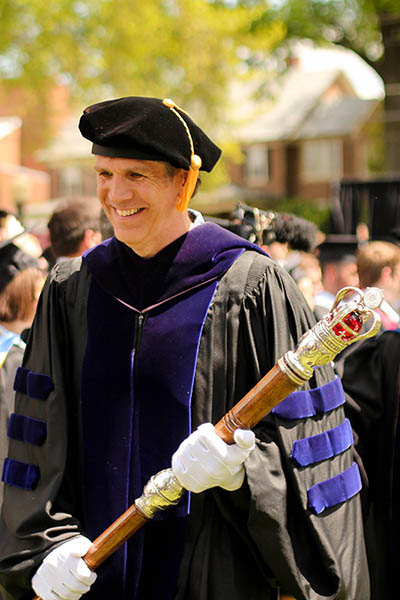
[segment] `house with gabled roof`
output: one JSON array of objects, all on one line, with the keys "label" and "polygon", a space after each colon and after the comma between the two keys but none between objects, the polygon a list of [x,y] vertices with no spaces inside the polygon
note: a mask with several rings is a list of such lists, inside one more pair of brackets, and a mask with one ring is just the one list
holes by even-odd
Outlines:
[{"label": "house with gabled roof", "polygon": [[343,72],[337,69],[331,69],[318,72],[308,72],[297,66],[290,68],[275,96],[274,102],[267,105],[263,113],[257,105],[253,116],[237,129],[236,138],[240,143],[244,156],[242,164],[231,164],[231,187],[233,191],[232,206],[239,200],[266,208],[273,202],[289,198],[294,198],[325,204],[331,197],[333,184],[347,177],[365,177],[370,175],[371,161],[377,162],[375,143],[379,132],[381,100],[360,98]]}]

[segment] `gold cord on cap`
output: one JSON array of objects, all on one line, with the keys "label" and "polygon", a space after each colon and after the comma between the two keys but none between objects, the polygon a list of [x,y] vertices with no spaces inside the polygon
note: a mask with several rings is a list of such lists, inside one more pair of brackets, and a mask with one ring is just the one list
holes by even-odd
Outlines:
[{"label": "gold cord on cap", "polygon": [[202,165],[202,162],[200,157],[194,153],[194,149],[193,140],[189,128],[187,124],[178,111],[179,110],[185,114],[187,114],[184,110],[179,107],[170,99],[164,99],[163,104],[169,108],[180,120],[185,128],[189,140],[191,152],[190,168],[181,194],[178,201],[177,208],[180,212],[184,213],[187,209],[190,200],[194,192],[198,178],[200,169]]}]

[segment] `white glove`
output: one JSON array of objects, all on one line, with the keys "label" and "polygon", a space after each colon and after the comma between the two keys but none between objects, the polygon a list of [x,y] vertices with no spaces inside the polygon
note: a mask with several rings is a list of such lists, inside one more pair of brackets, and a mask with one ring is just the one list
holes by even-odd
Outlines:
[{"label": "white glove", "polygon": [[218,486],[230,491],[240,488],[244,480],[245,473],[243,463],[247,458],[255,445],[255,437],[253,431],[239,429],[235,431],[234,436],[235,443],[231,445],[226,444],[217,434],[214,427],[211,423],[205,423],[183,441],[172,457],[172,470],[182,486],[187,490],[198,493],[210,488]]},{"label": "white glove", "polygon": [[54,549],[47,555],[32,579],[32,586],[37,595],[44,600],[78,600],[82,595],[89,591],[90,587],[96,579],[98,575],[91,571],[81,557],[85,555],[92,544],[90,540],[83,536],[79,536],[67,541]]}]

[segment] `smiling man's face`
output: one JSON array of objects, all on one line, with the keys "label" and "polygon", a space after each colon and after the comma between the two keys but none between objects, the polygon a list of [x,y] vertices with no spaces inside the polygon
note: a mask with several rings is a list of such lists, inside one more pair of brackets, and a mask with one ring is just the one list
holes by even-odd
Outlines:
[{"label": "smiling man's face", "polygon": [[116,237],[134,250],[139,256],[152,257],[163,248],[189,230],[191,223],[187,213],[181,214],[176,207],[177,201],[182,191],[187,172],[179,168],[171,175],[163,162],[101,156],[97,156],[95,166],[97,174],[97,193],[107,217],[113,226]]}]

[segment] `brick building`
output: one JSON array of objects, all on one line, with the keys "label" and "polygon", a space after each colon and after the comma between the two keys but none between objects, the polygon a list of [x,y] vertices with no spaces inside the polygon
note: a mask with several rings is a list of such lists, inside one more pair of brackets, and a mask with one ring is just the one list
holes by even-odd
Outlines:
[{"label": "brick building", "polygon": [[364,99],[359,97],[343,72],[337,69],[331,69],[318,72],[305,71],[296,65],[290,68],[273,102],[254,104],[254,109],[246,112],[252,116],[236,131],[236,138],[240,145],[245,160],[230,166],[231,184],[221,190],[223,197],[219,202],[217,189],[210,197],[210,202],[205,198],[201,199],[202,209],[211,214],[221,214],[241,201],[266,209],[282,200],[293,198],[323,206],[329,203],[332,193],[332,185],[346,178],[368,178],[374,169],[379,168],[381,135],[381,119],[382,101],[377,99]]}]

